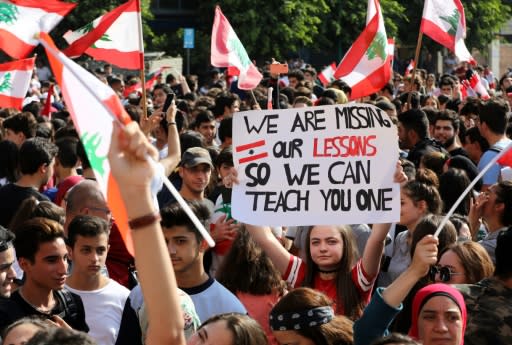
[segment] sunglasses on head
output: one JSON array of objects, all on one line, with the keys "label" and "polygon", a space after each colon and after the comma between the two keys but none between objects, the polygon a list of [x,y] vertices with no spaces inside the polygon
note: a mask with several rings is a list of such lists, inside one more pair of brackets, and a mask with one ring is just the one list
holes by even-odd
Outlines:
[{"label": "sunglasses on head", "polygon": [[439,274],[440,281],[443,282],[449,282],[451,279],[453,275],[463,275],[463,273],[453,272],[450,267],[446,266],[432,266],[429,272],[429,276],[432,281],[435,281],[436,275]]}]

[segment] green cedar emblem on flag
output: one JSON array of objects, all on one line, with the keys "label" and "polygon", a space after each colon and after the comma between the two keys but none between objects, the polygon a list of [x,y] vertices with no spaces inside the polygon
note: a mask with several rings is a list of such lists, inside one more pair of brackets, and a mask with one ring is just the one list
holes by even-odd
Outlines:
[{"label": "green cedar emblem on flag", "polygon": [[379,31],[376,35],[373,41],[368,49],[366,54],[367,54],[369,60],[372,60],[378,56],[379,57],[383,60],[385,60],[387,56],[386,50],[387,42],[385,34]]},{"label": "green cedar emblem on flag", "polygon": [[449,16],[441,16],[439,17],[450,25],[448,32],[449,36],[455,36],[457,31],[458,23],[459,25],[460,14],[458,10],[454,9],[453,15]]},{"label": "green cedar emblem on flag", "polygon": [[13,24],[17,19],[19,12],[18,8],[14,5],[6,3],[0,3],[0,22],[9,24]]},{"label": "green cedar emblem on flag", "polygon": [[90,162],[92,169],[97,172],[103,177],[105,173],[104,167],[104,161],[108,158],[105,156],[102,157],[97,154],[97,150],[101,143],[101,137],[99,133],[97,133],[90,135],[86,131],[81,137],[81,140],[84,146],[85,151]]},{"label": "green cedar emblem on flag", "polygon": [[11,73],[9,72],[5,74],[1,83],[0,84],[0,92],[4,92],[12,88],[11,75]]}]

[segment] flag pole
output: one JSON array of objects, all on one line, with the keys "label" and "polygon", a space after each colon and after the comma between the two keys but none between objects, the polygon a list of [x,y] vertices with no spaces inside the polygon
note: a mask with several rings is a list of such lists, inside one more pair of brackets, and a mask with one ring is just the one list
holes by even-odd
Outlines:
[{"label": "flag pole", "polygon": [[142,53],[140,55],[140,63],[141,67],[140,72],[140,77],[142,89],[142,100],[141,98],[142,105],[142,109],[144,118],[148,118],[147,109],[147,96],[145,84],[145,73],[144,50],[143,36],[142,23],[142,11],[141,4],[140,0],[136,0],[137,7],[139,14],[137,17],[138,21],[138,26],[140,42],[139,42],[141,49]]},{"label": "flag pole", "polygon": [[[414,65],[412,74],[411,79],[411,90],[412,90],[412,85],[414,85],[415,75],[416,77],[416,72],[419,60],[419,56],[421,49],[422,42],[423,32],[420,30],[417,43],[414,61]],[[408,109],[412,109],[411,101],[412,97],[412,92],[413,91],[410,91],[407,99]]]},{"label": "flag pole", "polygon": [[254,102],[256,103],[254,104],[258,104],[257,100],[254,94],[253,90],[250,90],[250,93]]},{"label": "flag pole", "polygon": [[[154,172],[160,175],[165,186],[166,186],[189,217],[210,247],[215,247],[215,242],[208,231],[205,228],[187,203],[168,179],[161,169],[155,168],[157,163],[153,158],[146,154],[146,159],[151,166]],[[103,100],[91,88],[91,86],[84,82],[81,77],[72,68],[70,71],[90,93],[99,103],[103,103]],[[51,53],[55,58],[59,59],[59,51],[55,48],[51,46],[45,41],[38,37],[39,42],[43,45],[46,51]],[[108,113],[114,121],[116,121],[123,129],[127,123],[116,115],[112,111],[109,107],[105,107]],[[131,121],[128,117],[128,122]]]}]

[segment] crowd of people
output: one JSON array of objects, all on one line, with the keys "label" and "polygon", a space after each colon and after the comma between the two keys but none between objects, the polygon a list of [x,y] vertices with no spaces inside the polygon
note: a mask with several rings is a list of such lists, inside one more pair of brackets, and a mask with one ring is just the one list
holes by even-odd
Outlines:
[{"label": "crowd of people", "polygon": [[[340,79],[322,86],[312,65],[292,63],[288,75],[273,75],[265,65],[261,84],[252,91],[239,90],[236,78],[213,68],[205,80],[170,73],[147,92],[146,105],[137,84],[138,77],[114,74],[110,64],[92,72],[115,91],[133,121],[122,128],[115,123],[108,160],[125,205],[130,229],[120,229],[95,178],[94,170],[57,85],[49,95],[52,78],[49,69],[39,62],[22,110],[0,108],[0,328],[3,344],[242,344],[326,344],[390,344],[459,345],[512,344],[512,176],[510,169],[495,162],[457,208],[437,237],[433,236],[453,204],[488,163],[511,143],[512,75],[505,74],[497,81],[486,67],[477,68],[491,98],[485,101],[460,90],[469,66],[458,64],[451,74],[435,75],[422,70],[407,76],[397,74],[378,94],[351,101],[351,88]],[[396,127],[400,151],[393,182],[400,184],[400,220],[393,224],[344,224],[343,216],[335,226],[308,224],[297,227],[269,227],[238,222],[231,214],[231,190],[238,177],[233,161],[232,136],[233,114],[245,110],[297,108],[346,104],[353,101],[371,104],[387,114]],[[147,158],[152,157],[217,243],[212,249],[172,194],[158,180]],[[120,233],[130,230],[136,255],[132,256]],[[51,116],[41,115],[46,98],[52,105]]]}]

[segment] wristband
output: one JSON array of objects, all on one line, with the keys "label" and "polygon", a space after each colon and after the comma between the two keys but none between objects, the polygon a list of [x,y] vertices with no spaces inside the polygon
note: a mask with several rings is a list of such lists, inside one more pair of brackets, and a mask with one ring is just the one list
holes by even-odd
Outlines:
[{"label": "wristband", "polygon": [[176,125],[176,122],[168,122],[168,126],[175,125]]},{"label": "wristband", "polygon": [[159,211],[157,211],[152,213],[139,217],[129,220],[128,224],[131,230],[136,230],[153,224],[156,222],[160,221],[161,217]]}]

